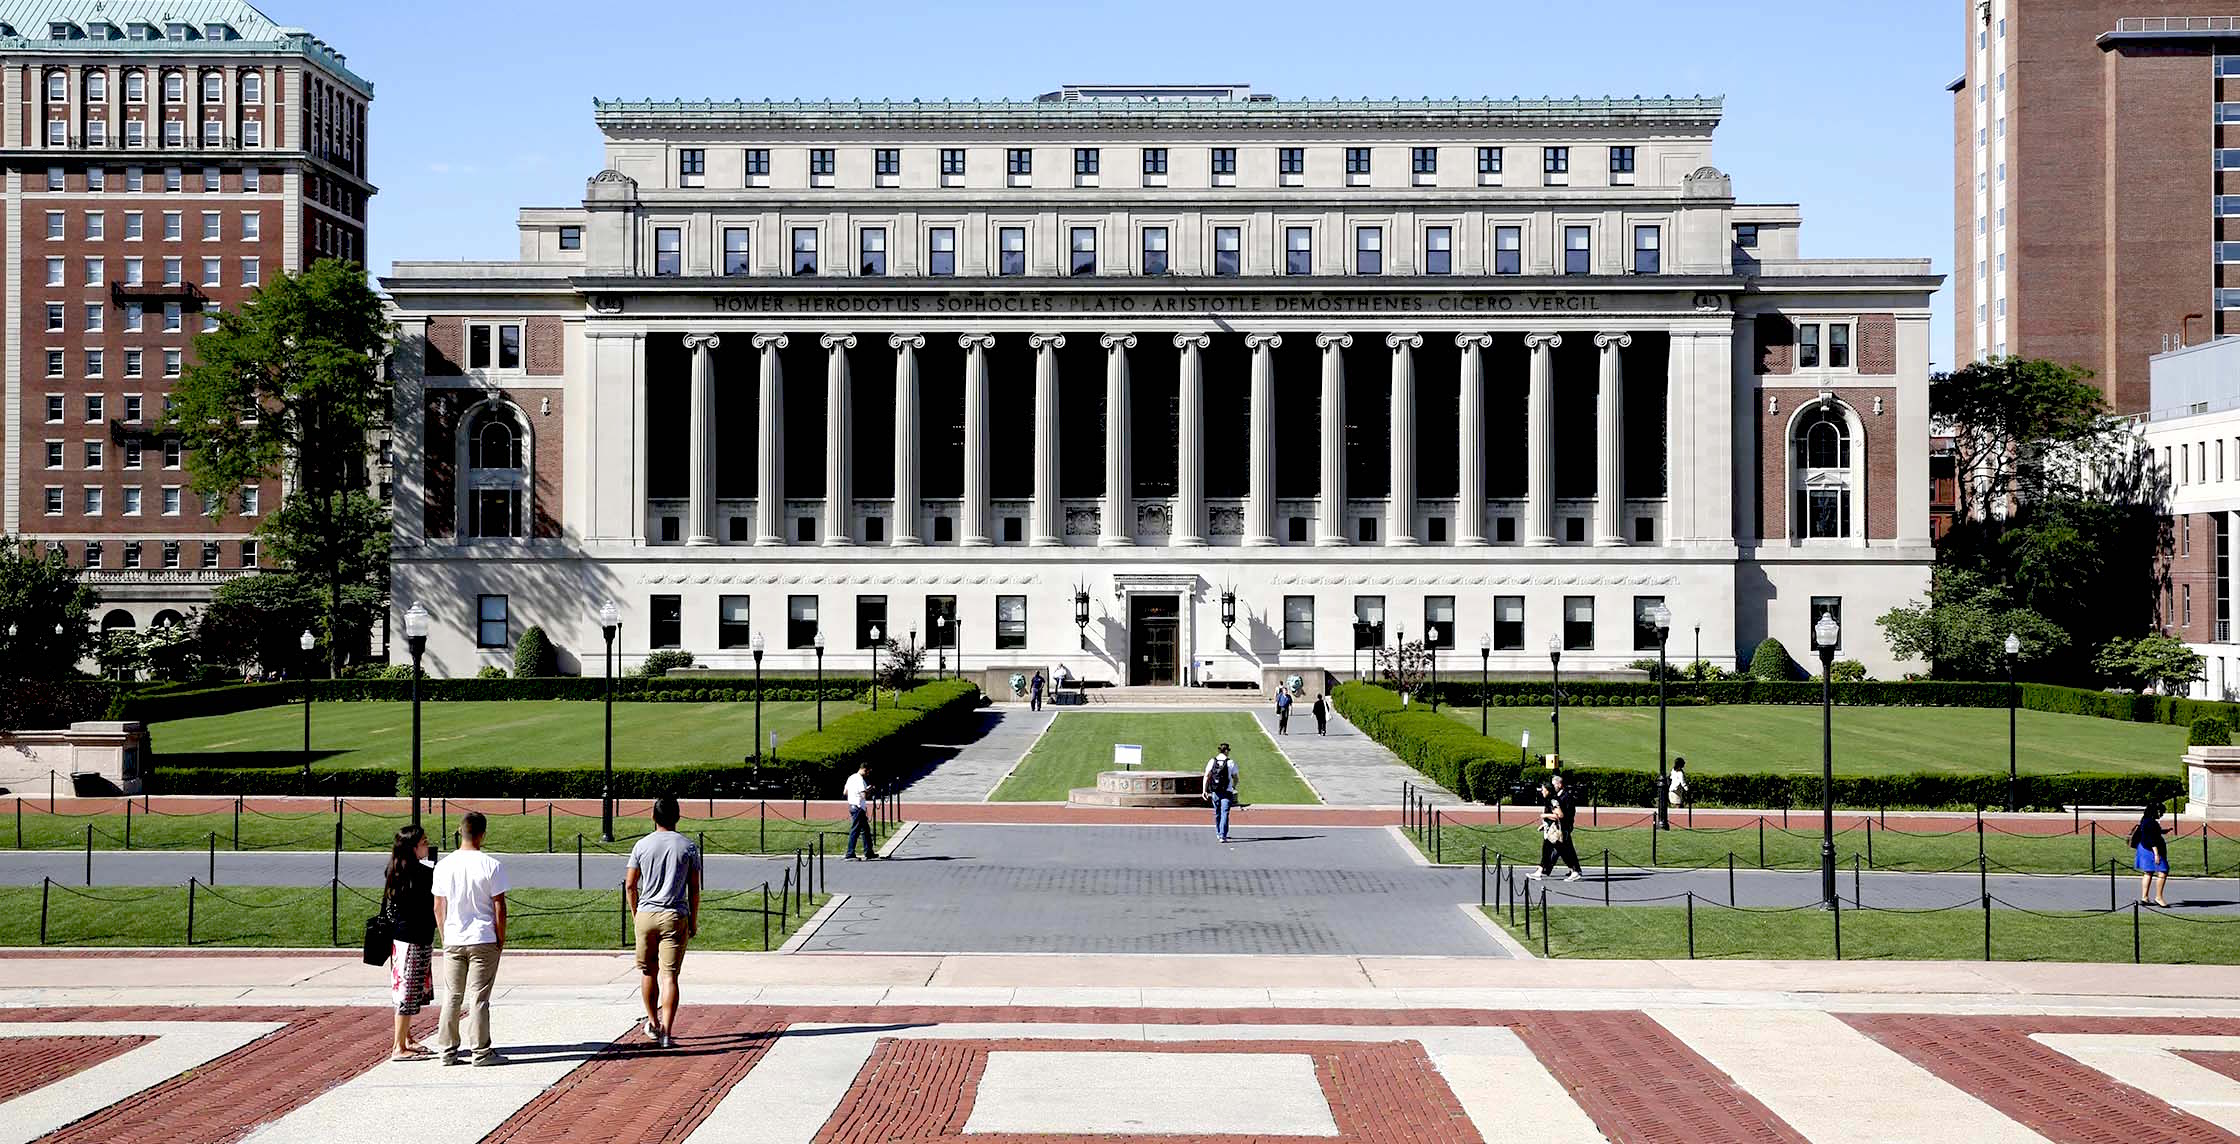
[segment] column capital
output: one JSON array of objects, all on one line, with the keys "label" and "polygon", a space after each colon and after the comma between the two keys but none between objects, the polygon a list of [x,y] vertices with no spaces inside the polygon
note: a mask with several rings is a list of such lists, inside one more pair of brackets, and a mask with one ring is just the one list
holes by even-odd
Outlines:
[{"label": "column capital", "polygon": [[1245,344],[1248,349],[1256,351],[1265,348],[1271,350],[1280,347],[1282,339],[1280,334],[1269,332],[1251,332],[1244,335]]},{"label": "column capital", "polygon": [[923,334],[898,332],[889,334],[886,340],[890,348],[898,350],[907,348],[914,350],[923,349],[927,341]]},{"label": "column capital", "polygon": [[1126,333],[1108,333],[1099,335],[1099,345],[1109,351],[1130,349],[1135,348],[1138,343],[1137,335]]},{"label": "column capital", "polygon": [[712,350],[718,347],[720,340],[718,335],[711,333],[707,334],[687,334],[682,337],[682,345],[689,351]]},{"label": "column capital", "polygon": [[979,349],[984,350],[993,349],[995,339],[993,333],[966,333],[959,336],[959,346],[967,350]]},{"label": "column capital", "polygon": [[1595,334],[1593,339],[1595,346],[1599,349],[1621,348],[1629,347],[1632,343],[1632,335],[1627,332],[1604,332]]},{"label": "column capital", "polygon": [[1353,336],[1348,333],[1325,333],[1316,335],[1315,342],[1317,347],[1326,351],[1335,348],[1342,349],[1351,347],[1353,343]]},{"label": "column capital", "polygon": [[1466,350],[1473,349],[1485,350],[1490,348],[1494,336],[1490,333],[1462,333],[1455,336],[1455,343],[1458,347]]},{"label": "column capital", "polygon": [[1186,350],[1204,350],[1210,346],[1210,335],[1203,333],[1180,333],[1173,336],[1173,343],[1177,349]]},{"label": "column capital", "polygon": [[1053,350],[1063,348],[1066,342],[1065,335],[1056,333],[1038,333],[1030,334],[1028,339],[1030,347],[1038,351],[1048,349]]},{"label": "column capital", "polygon": [[1409,332],[1392,332],[1387,334],[1384,340],[1388,348],[1397,349],[1405,348],[1412,349],[1421,348],[1423,341],[1421,334]]},{"label": "column capital", "polygon": [[819,335],[819,345],[828,351],[836,349],[854,349],[857,344],[857,336],[850,334],[828,334]]},{"label": "column capital", "polygon": [[772,348],[782,350],[789,345],[788,335],[775,333],[760,333],[754,335],[752,339],[753,348],[759,351]]},{"label": "column capital", "polygon": [[1563,339],[1561,333],[1547,332],[1526,333],[1523,340],[1528,349],[1536,350],[1544,347],[1551,350],[1560,348]]}]

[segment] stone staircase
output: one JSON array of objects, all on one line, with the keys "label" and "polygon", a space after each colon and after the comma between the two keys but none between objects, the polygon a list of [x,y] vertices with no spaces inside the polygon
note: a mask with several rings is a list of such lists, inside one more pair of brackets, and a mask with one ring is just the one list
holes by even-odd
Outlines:
[{"label": "stone staircase", "polygon": [[1165,686],[1086,688],[1081,692],[1088,710],[1103,706],[1125,706],[1247,709],[1273,703],[1272,697],[1255,690],[1243,689]]}]

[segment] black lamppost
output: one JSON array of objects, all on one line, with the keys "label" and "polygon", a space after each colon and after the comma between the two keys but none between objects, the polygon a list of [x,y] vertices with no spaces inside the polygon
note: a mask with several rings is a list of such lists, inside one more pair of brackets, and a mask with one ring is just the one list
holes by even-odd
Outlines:
[{"label": "black lamppost", "polygon": [[1824,612],[1813,628],[1813,638],[1822,663],[1823,697],[1823,838],[1821,861],[1823,908],[1836,909],[1836,854],[1833,840],[1832,729],[1832,700],[1831,669],[1840,636],[1840,626],[1832,612]]},{"label": "black lamppost", "polygon": [[1560,688],[1560,659],[1562,648],[1560,637],[1550,636],[1547,647],[1551,664],[1551,754],[1560,759],[1560,714],[1562,695]]},{"label": "black lamppost", "polygon": [[316,644],[314,635],[307,629],[299,636],[299,646],[305,654],[304,674],[301,686],[303,713],[303,729],[302,744],[304,775],[309,778],[312,768],[310,707],[312,699],[310,683],[311,666],[315,662],[311,654]]},{"label": "black lamppost", "polygon": [[878,704],[877,658],[882,634],[880,627],[875,625],[868,630],[871,655],[871,710],[877,710]]},{"label": "black lamppost", "polygon": [[619,629],[620,617],[617,605],[609,599],[601,605],[598,616],[605,647],[603,660],[605,680],[603,750],[604,770],[602,793],[602,842],[613,842],[613,810],[612,717],[614,686],[614,642]]},{"label": "black lamppost", "polygon": [[1438,703],[1437,682],[1437,653],[1438,629],[1435,624],[1427,622],[1425,639],[1429,668],[1429,685],[1428,689],[1432,711],[1436,712]]},{"label": "black lamppost", "polygon": [[755,744],[753,757],[758,768],[762,751],[762,664],[765,647],[764,637],[759,633],[754,633],[750,644],[755,670],[755,727],[754,738]]},{"label": "black lamppost", "polygon": [[935,630],[933,637],[937,650],[937,680],[945,678],[947,670],[946,663],[946,653],[948,646],[949,617],[945,614],[938,614],[935,618]]},{"label": "black lamppost", "polygon": [[1490,702],[1487,693],[1489,685],[1491,638],[1490,633],[1482,633],[1480,641],[1481,659],[1481,691],[1478,700],[1481,710],[1481,737],[1488,734],[1488,719],[1487,710]]},{"label": "black lamppost", "polygon": [[2016,751],[2016,712],[2018,697],[2015,669],[2022,643],[2017,634],[2010,632],[2004,641],[2004,663],[2008,682],[2009,714],[2009,780],[2007,786],[2006,810],[2011,813],[2018,810]]},{"label": "black lamppost", "polygon": [[825,640],[820,628],[813,636],[813,647],[815,655],[816,705],[816,722],[817,730],[822,731],[822,669],[825,647]]},{"label": "black lamppost", "polygon": [[1666,707],[1666,683],[1667,673],[1666,650],[1670,627],[1671,614],[1668,608],[1660,601],[1651,608],[1648,616],[1657,635],[1659,652],[1657,673],[1659,726],[1657,810],[1657,828],[1670,829],[1669,810],[1669,792],[1667,768]]},{"label": "black lamppost", "polygon": [[420,678],[429,625],[429,612],[417,601],[405,612],[404,623],[407,644],[413,667],[410,688],[412,708],[412,741],[410,787],[412,825],[420,826],[421,810],[420,787],[421,749]]},{"label": "black lamppost", "polygon": [[1699,623],[1694,626],[1694,653],[1691,662],[1691,666],[1695,663],[1700,663],[1702,659],[1700,647],[1701,624]]},{"label": "black lamppost", "polygon": [[1392,653],[1392,665],[1395,685],[1401,689],[1404,706],[1410,701],[1410,693],[1407,689],[1409,681],[1404,669],[1404,627],[1396,627],[1393,632],[1395,640]]},{"label": "black lamppost", "polygon": [[1090,620],[1090,600],[1086,589],[1078,589],[1074,595],[1074,619],[1078,630],[1081,650],[1085,651],[1089,649],[1086,634],[1086,628]]}]

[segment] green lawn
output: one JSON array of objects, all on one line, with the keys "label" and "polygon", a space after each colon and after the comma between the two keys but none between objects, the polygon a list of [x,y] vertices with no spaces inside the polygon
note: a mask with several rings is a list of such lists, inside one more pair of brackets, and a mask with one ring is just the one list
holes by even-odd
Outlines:
[{"label": "green lawn", "polygon": [[[327,947],[336,941],[349,949],[362,939],[364,919],[378,909],[378,894],[344,886],[336,899],[329,887],[220,887],[195,890],[193,946],[200,947]],[[186,946],[187,887],[85,888],[56,885],[47,888],[46,946]],[[523,889],[509,893],[508,945],[529,949],[626,949],[620,890]],[[702,917],[694,948],[740,950],[775,948],[826,900],[824,895],[789,901],[773,890],[766,902],[759,888],[743,891],[712,891],[703,898]],[[0,946],[40,945],[41,887],[0,887]],[[768,909],[769,946],[764,946],[764,908]]]},{"label": "green lawn", "polygon": [[1311,804],[1319,801],[1286,759],[1282,757],[1251,715],[1238,712],[1176,713],[1116,713],[1068,712],[1059,714],[1031,752],[990,798],[994,801],[1065,801],[1073,788],[1094,787],[1099,771],[1112,770],[1113,746],[1119,742],[1142,745],[1144,769],[1201,771],[1220,743],[1228,742],[1241,774],[1241,799],[1248,804]]},{"label": "green lawn", "polygon": [[[240,815],[237,846],[233,813],[187,814],[143,813],[135,803],[128,834],[125,814],[49,815],[42,801],[24,800],[19,817],[0,817],[0,846],[14,844],[21,849],[79,849],[85,845],[87,825],[94,826],[93,843],[96,850],[204,850],[214,844],[217,850],[328,850],[334,847],[335,814],[326,811],[282,814],[247,812]],[[825,835],[828,852],[844,847],[848,823],[830,820],[800,820],[799,803],[783,801],[728,805],[713,820],[704,814],[704,804],[685,799],[679,830],[698,836],[709,853],[786,853]],[[501,813],[490,799],[471,800],[489,819],[488,845],[500,852],[572,852],[578,833],[584,836],[585,853],[626,853],[636,839],[653,830],[648,816],[617,815],[614,844],[599,843],[601,820],[597,813],[546,812],[548,804],[530,799],[527,812]],[[410,820],[408,813],[376,814],[349,808],[345,800],[343,850],[386,851],[396,829]],[[423,816],[423,827],[447,849],[466,806],[438,800]]]},{"label": "green lawn", "polygon": [[[422,766],[483,765],[563,767],[600,764],[603,750],[603,703],[557,700],[422,703]],[[686,763],[736,763],[754,751],[757,706],[752,703],[617,702],[614,706],[614,756],[617,767],[665,766]],[[197,766],[196,754],[208,754],[213,765],[299,765],[302,759],[302,707],[292,704],[216,716],[160,722],[150,726],[151,751],[176,765]],[[324,768],[409,767],[413,710],[408,702],[315,703],[311,712],[314,765]],[[817,705],[812,702],[768,702],[760,705],[763,742],[773,730],[780,736],[779,757],[784,757],[784,740],[816,728]],[[863,708],[859,703],[827,700],[822,706],[827,721]]]},{"label": "green lawn", "polygon": [[[1834,764],[1839,775],[1865,776],[1906,773],[2004,773],[2007,766],[2007,712],[2003,709],[1903,707],[1836,707],[1832,716]],[[1687,759],[1690,773],[1820,773],[1823,711],[1810,705],[1713,705],[1668,708],[1668,750]],[[2187,728],[2023,710],[2017,713],[2017,766],[2022,773],[2128,772],[2178,774]],[[1656,707],[1565,707],[1562,713],[1563,759],[1573,766],[1656,769],[1658,717]],[[1550,750],[1552,740],[1548,707],[1496,707],[1487,709],[1488,735],[1514,745],[1529,731],[1536,754]],[[1446,708],[1452,717],[1474,728],[1480,724],[1479,708]]]},{"label": "green lawn", "polygon": [[[1528,936],[1521,903],[1513,924],[1506,909],[1488,906],[1487,913],[1530,950],[1559,958],[1678,959],[1690,957],[1686,906],[1602,906],[1556,899],[1551,893],[1551,910],[1542,915],[1536,907]],[[1984,959],[1984,913],[1971,906],[1935,912],[1891,912],[1845,908],[1839,912],[1843,959],[1976,960]],[[1834,959],[1837,918],[1814,907],[1784,911],[1732,910],[1697,899],[1694,909],[1694,958]],[[1993,908],[1991,957],[2003,961],[2130,962],[2134,955],[2132,914],[2128,907],[2112,912],[2044,914]],[[2139,914],[2138,959],[2149,963],[2240,964],[2240,920],[2226,915],[2161,914],[2150,910]]]}]

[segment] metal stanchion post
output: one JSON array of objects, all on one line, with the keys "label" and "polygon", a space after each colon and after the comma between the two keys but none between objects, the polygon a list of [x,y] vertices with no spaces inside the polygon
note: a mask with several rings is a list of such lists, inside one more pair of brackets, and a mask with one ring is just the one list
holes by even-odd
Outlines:
[{"label": "metal stanchion post", "polygon": [[1736,890],[1734,853],[1730,850],[1727,856],[1727,868],[1730,897],[1729,907],[1736,905]]},{"label": "metal stanchion post", "polygon": [[1694,894],[1689,890],[1686,894],[1686,921],[1688,956],[1691,961],[1695,957]]},{"label": "metal stanchion post", "polygon": [[89,823],[86,828],[85,845],[85,885],[91,887],[93,842],[94,827]]},{"label": "metal stanchion post", "polygon": [[[2140,921],[2141,903],[2135,900],[2132,906],[2132,931],[2134,950],[2134,964],[2139,964],[2142,960],[2142,952],[2140,932]],[[1988,948],[1988,918],[1986,925],[1987,937],[1987,950]]]},{"label": "metal stanchion post", "polygon": [[1987,893],[1981,897],[1983,917],[1984,951],[1983,960],[1987,962],[1992,960],[1991,907],[1991,899]]},{"label": "metal stanchion post", "polygon": [[1541,936],[1543,948],[1543,957],[1551,956],[1549,948],[1550,931],[1551,927],[1550,920],[1547,916],[1548,912],[1547,891],[1543,889],[1541,895]]},{"label": "metal stanchion post", "polygon": [[1841,911],[1840,898],[1832,900],[1831,915],[1833,927],[1833,938],[1834,960],[1842,961],[1841,928]]},{"label": "metal stanchion post", "polygon": [[1611,904],[1610,893],[1610,852],[1608,848],[1604,848],[1602,852],[1602,884],[1604,903],[1606,907]]},{"label": "metal stanchion post", "polygon": [[39,945],[44,946],[47,940],[48,924],[48,912],[49,894],[52,882],[50,877],[42,876],[41,897],[40,932]]},{"label": "metal stanchion post", "polygon": [[186,930],[186,945],[192,947],[194,943],[195,901],[196,880],[190,877],[187,899]]},{"label": "metal stanchion post", "polygon": [[580,831],[576,837],[576,867],[577,887],[580,891],[584,887],[583,872],[583,836]]},{"label": "metal stanchion post", "polygon": [[761,886],[761,907],[762,945],[763,951],[767,952],[769,948],[769,927],[768,923],[769,913],[768,908],[769,886],[766,879]]},{"label": "metal stanchion post", "polygon": [[340,883],[338,878],[330,881],[330,947],[339,946],[339,893]]},{"label": "metal stanchion post", "polygon": [[208,880],[210,884],[215,885],[215,831],[208,834]]}]

